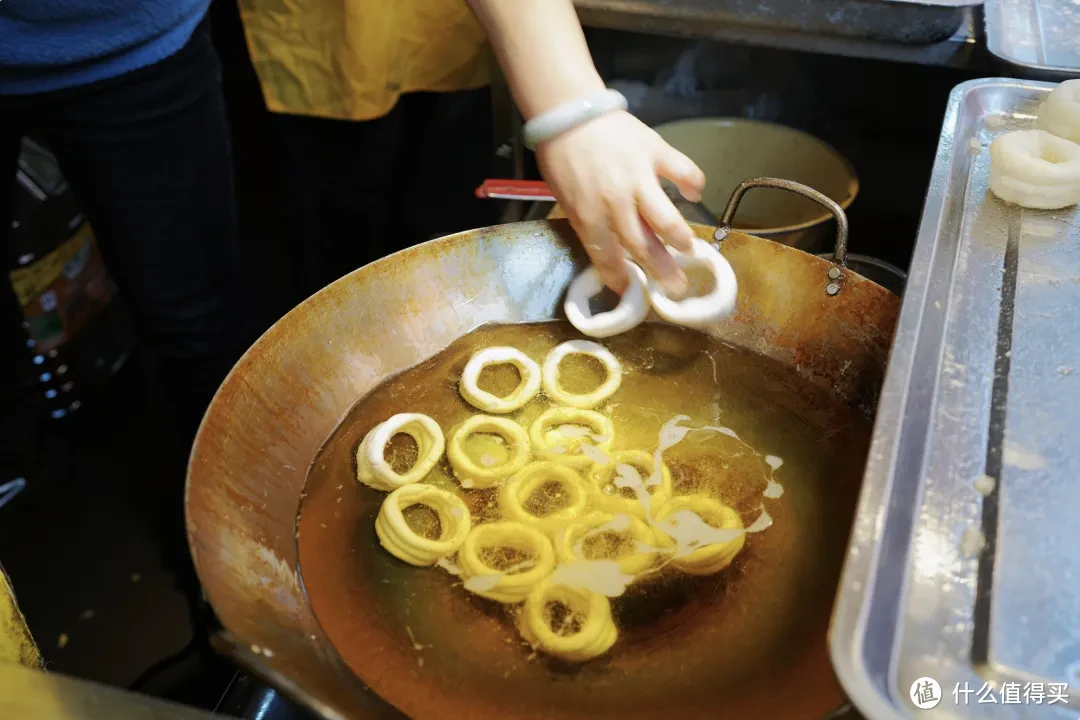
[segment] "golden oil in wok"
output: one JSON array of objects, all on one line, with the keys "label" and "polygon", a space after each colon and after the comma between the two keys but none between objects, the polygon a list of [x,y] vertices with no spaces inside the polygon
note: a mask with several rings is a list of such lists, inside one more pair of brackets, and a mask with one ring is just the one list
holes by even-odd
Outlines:
[{"label": "golden oil in wok", "polygon": [[[560,717],[623,717],[820,718],[838,705],[842,697],[827,660],[826,631],[871,430],[869,420],[777,362],[686,329],[649,324],[603,342],[624,365],[624,381],[617,393],[597,409],[611,417],[616,432],[611,450],[655,450],[662,425],[677,415],[689,416],[684,425],[730,428],[740,439],[716,432],[694,432],[664,453],[677,493],[705,492],[737,509],[748,527],[765,513],[773,524],[751,535],[731,566],[715,576],[691,577],[669,569],[633,586],[611,604],[621,636],[607,656],[572,668],[529,652],[513,626],[513,610],[466,593],[455,576],[441,568],[414,568],[397,560],[379,546],[373,524],[384,495],[355,480],[355,448],[370,429],[396,412],[428,413],[446,430],[477,412],[457,392],[461,371],[472,353],[492,345],[514,346],[539,362],[558,343],[580,336],[568,323],[484,326],[420,365],[391,378],[359,401],[318,455],[310,470],[298,524],[300,569],[316,618],[345,661],[377,690],[381,673],[402,672],[447,679],[447,692],[469,692],[493,706],[549,708]],[[477,521],[499,517],[496,490],[461,490],[445,457],[427,481],[462,494]],[[562,365],[562,385],[572,392],[587,391],[602,382],[604,370],[594,359],[571,356]],[[516,370],[503,365],[481,373],[480,388],[499,394],[510,393],[520,379]],[[502,460],[508,451],[501,439],[480,434],[465,445],[473,457]],[[415,442],[398,435],[385,456],[400,471],[416,459]],[[439,535],[438,516],[424,507],[406,512],[410,526],[430,538]],[[549,514],[566,502],[554,484],[529,498],[530,510]],[[533,560],[523,553],[500,548],[484,559],[501,568],[527,569]],[[526,427],[551,404],[541,396],[510,417]],[[587,556],[610,556],[620,538],[603,534],[589,540]],[[774,475],[784,492],[766,492],[772,473],[765,456],[783,459]],[[579,621],[568,615],[558,622],[569,628]]]}]

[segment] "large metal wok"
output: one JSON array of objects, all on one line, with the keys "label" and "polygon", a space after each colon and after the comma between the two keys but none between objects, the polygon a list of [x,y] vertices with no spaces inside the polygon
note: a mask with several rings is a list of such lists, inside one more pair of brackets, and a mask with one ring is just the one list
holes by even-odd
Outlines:
[{"label": "large metal wok", "polygon": [[[643,709],[656,684],[681,673],[705,673],[725,650],[694,639],[677,648],[659,641],[644,664],[627,671],[554,670],[534,663],[527,685],[503,680],[496,670],[488,672],[465,628],[449,622],[439,631],[448,647],[419,663],[407,634],[386,607],[392,587],[362,588],[354,594],[346,622],[351,646],[345,654],[330,644],[307,598],[298,566],[297,514],[308,468],[317,452],[356,401],[389,376],[419,363],[481,324],[546,320],[559,317],[564,289],[586,261],[566,221],[543,221],[480,229],[429,242],[368,265],[322,290],[286,315],[249,350],[222,385],[203,422],[191,457],[186,498],[189,541],[205,591],[225,628],[220,645],[234,657],[326,718],[423,717],[515,718],[649,716],[719,717],[719,707],[740,717],[784,717],[781,707],[815,707],[824,715],[841,697],[826,658],[824,626],[815,629],[814,650],[822,659],[813,673],[780,677],[774,706],[746,706],[736,692],[716,693],[705,680],[695,698],[660,711]],[[766,240],[720,228],[694,227],[700,237],[717,241],[739,278],[740,294],[736,316],[706,330],[715,337],[763,354],[797,370],[799,376],[869,413],[880,386],[899,305],[899,298],[844,268],[847,227],[842,211],[824,196],[792,183],[765,179],[744,182],[733,196],[722,222],[729,223],[745,190],[765,185],[808,194],[834,210],[839,232],[834,263]],[[855,450],[851,459],[861,469],[864,457]],[[704,631],[711,624],[707,612],[699,620]],[[564,697],[589,698],[577,705]]]}]

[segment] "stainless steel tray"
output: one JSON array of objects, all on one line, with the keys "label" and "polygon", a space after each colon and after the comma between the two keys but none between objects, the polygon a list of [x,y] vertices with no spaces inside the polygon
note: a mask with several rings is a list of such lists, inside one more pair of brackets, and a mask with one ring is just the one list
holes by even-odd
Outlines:
[{"label": "stainless steel tray", "polygon": [[582,21],[588,25],[653,33],[710,37],[717,31],[729,37],[733,28],[745,27],[806,34],[815,34],[923,45],[947,40],[961,27],[968,7],[981,4],[979,0],[574,0]]},{"label": "stainless steel tray", "polygon": [[[1006,206],[988,193],[988,143],[995,134],[1029,126],[1052,85],[991,78],[962,84],[951,95],[880,404],[859,507],[835,609],[829,642],[836,671],[853,702],[872,720],[913,717],[998,718],[1076,718],[1080,701],[1080,210],[1041,212]],[[940,684],[940,704],[930,713],[918,710],[909,696],[915,681],[928,676]],[[1069,683],[1068,704],[1049,702],[1050,684]],[[998,703],[978,702],[985,686],[992,690]],[[1026,686],[1029,702],[1010,702]]]},{"label": "stainless steel tray", "polygon": [[987,48],[995,55],[1017,68],[1022,73],[1049,79],[1068,76],[1080,77],[1080,3],[1075,0],[986,0],[984,10]]}]

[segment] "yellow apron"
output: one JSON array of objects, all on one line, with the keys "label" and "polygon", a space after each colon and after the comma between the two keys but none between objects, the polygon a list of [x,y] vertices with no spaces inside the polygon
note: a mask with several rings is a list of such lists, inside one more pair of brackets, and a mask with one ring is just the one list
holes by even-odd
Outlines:
[{"label": "yellow apron", "polygon": [[239,4],[250,53],[270,111],[342,119],[363,120],[381,117],[392,109],[402,93],[417,91],[451,91],[484,87],[490,79],[491,58],[483,32],[463,0],[240,0]]}]

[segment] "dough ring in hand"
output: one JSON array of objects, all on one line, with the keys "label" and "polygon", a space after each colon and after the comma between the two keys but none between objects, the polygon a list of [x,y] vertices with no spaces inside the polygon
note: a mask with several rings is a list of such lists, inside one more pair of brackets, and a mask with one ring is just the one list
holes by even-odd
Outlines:
[{"label": "dough ring in hand", "polygon": [[[519,632],[536,649],[565,660],[579,662],[594,658],[608,651],[617,640],[618,632],[612,617],[609,599],[592,591],[555,584],[550,579],[544,581],[529,593],[519,619]],[[552,605],[562,606],[566,615],[557,615],[548,608]]]},{"label": "dough ring in hand", "polygon": [[1080,143],[1080,78],[1063,82],[1054,89],[1040,110],[1038,119],[1035,123],[1035,127],[1076,143]]},{"label": "dough ring in hand", "polygon": [[1033,209],[1060,209],[1080,202],[1080,145],[1050,134],[1042,130],[1027,130],[1007,133],[994,139],[990,147],[990,188],[996,196],[1007,202]]},{"label": "dough ring in hand", "polygon": [[717,322],[728,316],[735,310],[737,297],[737,283],[733,269],[720,252],[703,240],[694,238],[690,253],[670,252],[682,269],[705,268],[712,277],[713,286],[705,295],[677,300],[669,298],[655,280],[650,279],[648,289],[651,304],[660,316],[671,323],[691,327],[701,327]]},{"label": "dough ring in hand", "polygon": [[[521,351],[511,347],[489,347],[474,354],[464,368],[460,383],[460,393],[465,400],[482,411],[499,414],[514,412],[529,402],[539,391],[541,383],[540,366]],[[478,387],[479,376],[484,368],[502,364],[510,364],[517,368],[521,376],[521,380],[517,388],[506,397],[499,397],[483,390]]]},{"label": "dough ring in hand", "polygon": [[[520,603],[533,588],[554,571],[555,567],[554,553],[549,539],[539,531],[520,523],[503,521],[478,525],[469,534],[459,551],[457,561],[462,573],[465,589],[486,598],[503,603]],[[509,550],[526,558],[510,568],[496,568],[483,558],[484,551],[497,551],[501,549]]]},{"label": "dough ring in hand", "polygon": [[[382,546],[393,555],[403,561],[416,566],[431,566],[439,559],[456,552],[471,531],[471,518],[468,508],[460,498],[452,493],[427,484],[411,484],[399,488],[388,495],[381,506],[376,522],[376,532]],[[415,505],[423,505],[434,511],[438,516],[441,531],[438,539],[433,540],[420,535],[413,531],[404,518],[403,511]]]},{"label": "dough ring in hand", "polygon": [[[581,476],[569,466],[555,462],[541,461],[531,463],[515,475],[500,489],[499,506],[506,519],[519,522],[547,533],[554,533],[562,525],[583,515],[588,505],[588,497]],[[534,493],[550,483],[557,483],[566,501],[559,508],[544,514],[535,514],[525,506]]]},{"label": "dough ring in hand", "polygon": [[611,420],[598,412],[567,407],[556,407],[549,409],[536,418],[530,426],[529,434],[533,450],[540,458],[583,469],[590,466],[599,459],[604,460],[614,438],[614,428]]},{"label": "dough ring in hand", "polygon": [[[615,560],[623,574],[637,575],[656,567],[669,553],[657,538],[653,529],[640,519],[626,514],[613,515],[600,512],[593,512],[560,528],[554,539],[556,558],[559,563],[570,563],[585,560]],[[591,553],[590,546],[597,551]]]},{"label": "dough ring in hand", "polygon": [[698,575],[707,575],[716,573],[728,566],[744,545],[746,534],[739,514],[727,505],[704,495],[688,495],[673,498],[656,512],[653,523],[659,542],[676,551],[669,561],[671,565],[689,574]]},{"label": "dough ring in hand", "polygon": [[[531,456],[530,442],[526,431],[518,424],[506,418],[478,415],[474,415],[452,430],[447,445],[447,455],[455,475],[464,488],[486,488],[491,487],[525,467]],[[489,433],[501,437],[508,447],[508,458],[501,462],[496,458],[490,458],[490,465],[485,455],[480,462],[475,461],[467,454],[464,445],[469,436],[479,433]]]},{"label": "dough ring in hand", "polygon": [[[598,463],[589,471],[587,487],[590,493],[592,507],[611,514],[625,513],[646,521],[650,514],[654,515],[673,495],[672,475],[666,464],[662,462],[659,477],[653,478],[655,467],[654,454],[639,450],[615,452],[610,463]],[[642,498],[642,493],[647,493],[648,499]]]},{"label": "dough ring in hand", "polygon": [[[362,441],[356,452],[357,476],[359,481],[377,490],[391,491],[403,486],[418,482],[434,469],[445,449],[445,439],[438,423],[426,415],[414,413],[404,413],[394,415],[371,430]],[[392,437],[399,433],[407,434],[415,440],[418,448],[418,459],[407,472],[399,474],[389,465],[384,456],[386,447]]]},{"label": "dough ring in hand", "polygon": [[639,266],[628,260],[624,260],[627,270],[628,284],[622,295],[618,304],[613,310],[594,314],[589,305],[590,299],[605,289],[597,268],[591,265],[574,279],[569,287],[564,307],[568,319],[573,326],[587,336],[601,338],[611,337],[634,328],[646,319],[650,307],[646,292],[647,278]]},{"label": "dough ring in hand", "polygon": [[[603,346],[593,342],[584,340],[571,340],[556,346],[546,357],[543,366],[542,377],[544,391],[553,402],[575,408],[590,409],[611,397],[619,388],[622,378],[622,366],[612,353]],[[607,372],[606,380],[595,390],[590,393],[578,394],[565,391],[560,384],[560,365],[563,359],[572,354],[580,354],[595,358],[603,364]]]}]

